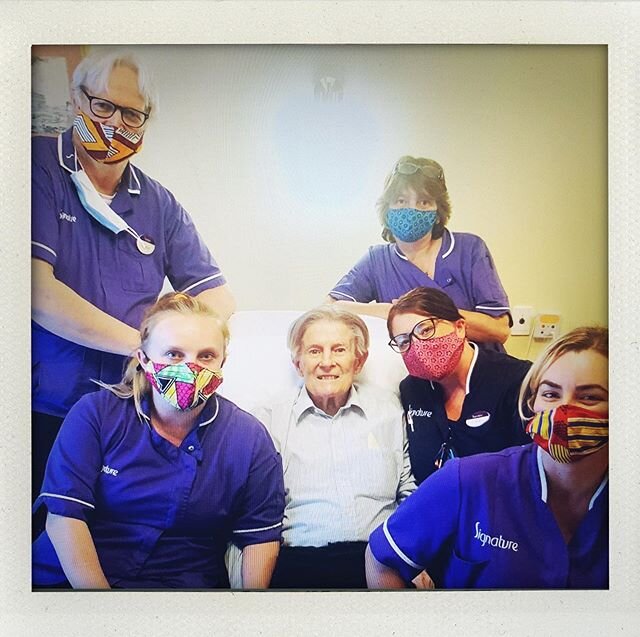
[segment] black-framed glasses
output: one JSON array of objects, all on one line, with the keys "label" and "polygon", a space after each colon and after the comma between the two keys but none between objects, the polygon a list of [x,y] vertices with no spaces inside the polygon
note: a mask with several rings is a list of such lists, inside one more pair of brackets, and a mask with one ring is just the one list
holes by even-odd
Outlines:
[{"label": "black-framed glasses", "polygon": [[444,174],[441,168],[428,164],[422,165],[411,162],[398,162],[394,167],[393,174],[412,175],[419,171],[428,176],[434,177],[441,181],[444,181]]},{"label": "black-framed glasses", "polygon": [[419,340],[430,340],[435,334],[438,319],[432,318],[426,318],[415,325],[411,332],[400,334],[391,339],[388,344],[395,351],[401,354],[409,350],[413,336]]},{"label": "black-framed glasses", "polygon": [[120,111],[123,123],[131,128],[139,128],[144,125],[150,114],[130,107],[119,106],[108,100],[88,94],[84,87],[81,87],[81,90],[88,100],[91,112],[96,116],[102,118],[109,118],[118,110]]},{"label": "black-framed glasses", "polygon": [[452,433],[450,425],[449,428],[447,438],[442,444],[434,460],[434,464],[436,469],[440,469],[447,461],[452,459],[456,457],[456,453],[451,443]]}]

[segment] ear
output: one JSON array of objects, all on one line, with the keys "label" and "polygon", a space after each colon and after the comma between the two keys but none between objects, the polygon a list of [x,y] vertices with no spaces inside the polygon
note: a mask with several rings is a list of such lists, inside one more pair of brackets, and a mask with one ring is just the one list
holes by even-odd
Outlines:
[{"label": "ear", "polygon": [[135,355],[139,363],[143,365],[143,366],[148,364],[150,359],[149,359],[143,351],[143,350],[139,348],[139,349],[136,350]]},{"label": "ear", "polygon": [[302,369],[300,363],[299,359],[296,357],[297,358],[292,357],[292,362],[297,372],[300,377],[304,377],[304,374]]},{"label": "ear", "polygon": [[356,367],[354,373],[356,374],[360,373],[366,362],[369,354],[368,351],[358,357],[356,361]]},{"label": "ear", "polygon": [[465,338],[466,336],[466,324],[465,320],[461,318],[454,323],[456,330],[456,334],[461,338]]}]

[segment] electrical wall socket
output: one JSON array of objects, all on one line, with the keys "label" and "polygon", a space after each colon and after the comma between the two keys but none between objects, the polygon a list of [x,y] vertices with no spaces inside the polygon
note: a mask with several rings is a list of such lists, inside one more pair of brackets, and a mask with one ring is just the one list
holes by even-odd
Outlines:
[{"label": "electrical wall socket", "polygon": [[513,322],[513,326],[511,328],[511,335],[515,336],[520,335],[528,336],[531,333],[532,321],[534,314],[534,308],[530,306],[516,306],[512,308],[511,313]]},{"label": "electrical wall socket", "polygon": [[560,315],[556,314],[541,314],[536,318],[533,336],[533,338],[542,340],[555,339],[559,334]]}]

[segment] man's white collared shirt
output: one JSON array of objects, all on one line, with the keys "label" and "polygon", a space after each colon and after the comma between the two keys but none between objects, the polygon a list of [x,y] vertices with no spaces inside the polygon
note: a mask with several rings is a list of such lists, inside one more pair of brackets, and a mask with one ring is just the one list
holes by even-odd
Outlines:
[{"label": "man's white collared shirt", "polygon": [[401,406],[395,394],[374,386],[356,384],[352,388],[346,404],[332,417],[315,406],[304,386],[268,407],[257,410],[255,414],[267,427],[283,460],[286,504],[283,532],[284,544],[290,546],[324,546],[331,542],[352,541],[367,541],[370,533],[396,509],[398,504],[416,488],[411,472]]}]

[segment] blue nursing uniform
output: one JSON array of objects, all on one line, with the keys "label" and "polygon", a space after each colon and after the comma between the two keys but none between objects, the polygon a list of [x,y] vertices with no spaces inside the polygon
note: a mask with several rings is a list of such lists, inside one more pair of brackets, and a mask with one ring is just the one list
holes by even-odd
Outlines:
[{"label": "blue nursing uniform", "polygon": [[[416,287],[434,287],[447,293],[459,309],[484,313],[496,317],[510,313],[509,302],[496,270],[490,253],[484,241],[475,235],[467,233],[453,233],[445,228],[439,253],[437,257],[433,279],[406,258],[395,243],[371,246],[368,251],[358,262],[335,286],[329,294],[334,299],[367,303],[372,301],[389,303]],[[499,343],[481,345],[500,351],[505,351]]]},{"label": "blue nursing uniform", "polygon": [[588,511],[567,545],[547,503],[547,484],[541,457],[544,452],[534,444],[451,461],[425,481],[370,537],[371,550],[378,561],[396,570],[408,582],[424,569],[432,578],[437,588],[608,588],[608,489],[606,476],[591,499]]},{"label": "blue nursing uniform", "polygon": [[[57,138],[35,137],[32,146],[32,256],[53,265],[55,277],[93,305],[134,328],[139,327],[144,310],[155,302],[167,276],[174,289],[195,294],[226,283],[220,269],[197,232],[191,219],[170,192],[129,163],[110,207],[138,233],[150,239],[156,245],[152,255],[141,254],[136,247],[135,239],[125,232],[116,235],[93,219],[82,206],[70,174],[79,168],[69,128]],[[62,417],[80,396],[98,388],[90,379],[95,378],[110,383],[119,381],[123,371],[124,357],[87,348],[55,335],[34,322],[32,326],[33,394],[32,411]]]},{"label": "blue nursing uniform", "polygon": [[[207,402],[195,427],[178,448],[163,438],[147,422],[139,420],[132,399],[120,399],[106,389],[83,397],[70,411],[51,452],[43,487],[35,506],[44,503],[50,513],[86,521],[90,530],[104,574],[113,588],[208,588],[229,587],[223,556],[230,540],[242,549],[248,545],[280,540],[284,506],[282,463],[265,428],[255,418],[217,394]],[[67,581],[46,531],[33,544],[33,585],[52,585]]]}]

